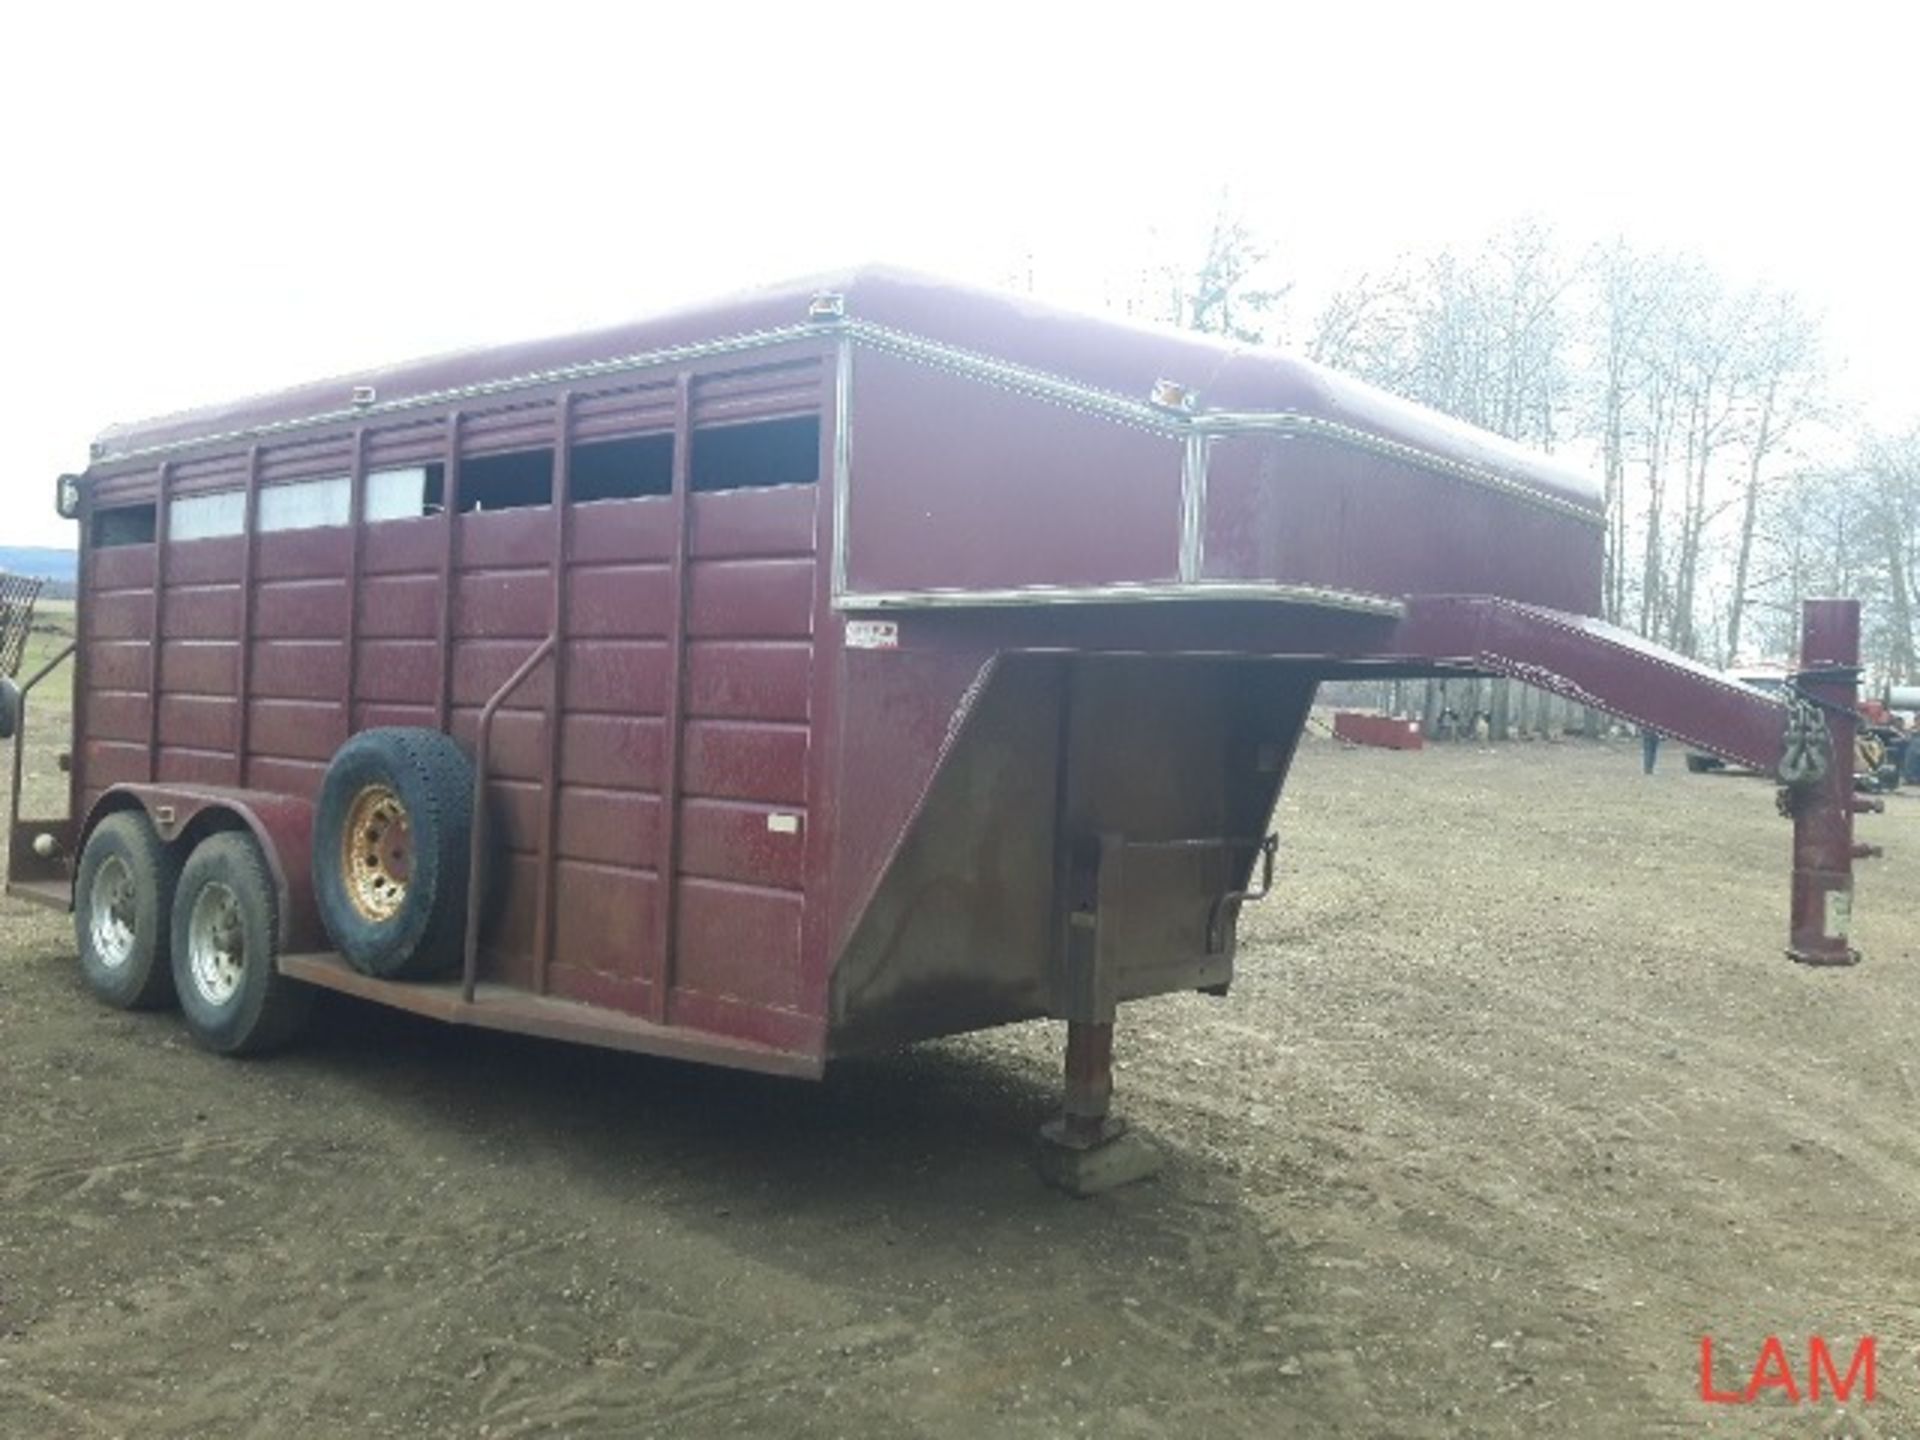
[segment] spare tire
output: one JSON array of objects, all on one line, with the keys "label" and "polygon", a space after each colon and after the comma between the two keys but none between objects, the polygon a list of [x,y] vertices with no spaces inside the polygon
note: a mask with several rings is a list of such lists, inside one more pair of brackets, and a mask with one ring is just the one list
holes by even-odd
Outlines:
[{"label": "spare tire", "polygon": [[435,730],[385,727],[356,734],[333,757],[322,784],[314,824],[312,869],[316,904],[326,930],[349,963],[364,974],[387,980],[439,977],[458,966],[463,952],[468,898],[473,776],[471,764],[451,738]]}]

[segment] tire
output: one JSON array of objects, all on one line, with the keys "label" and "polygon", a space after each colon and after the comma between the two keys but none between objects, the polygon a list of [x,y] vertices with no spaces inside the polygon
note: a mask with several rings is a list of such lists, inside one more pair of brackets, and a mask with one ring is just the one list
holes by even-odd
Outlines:
[{"label": "tire", "polygon": [[97,997],[116,1008],[135,1010],[165,1008],[175,999],[168,959],[170,921],[178,864],[176,856],[162,842],[144,812],[130,809],[109,815],[96,826],[85,845],[76,879],[73,916],[84,982]]},{"label": "tire", "polygon": [[1685,757],[1686,767],[1690,773],[1702,774],[1711,772],[1720,768],[1721,762],[1714,757],[1705,755],[1690,754]]},{"label": "tire", "polygon": [[188,1031],[203,1048],[225,1055],[255,1054],[282,1047],[297,1036],[312,1009],[312,989],[278,972],[279,936],[276,888],[258,844],[249,833],[230,831],[214,834],[198,845],[181,868],[172,912],[172,976]]},{"label": "tire", "polygon": [[314,826],[313,877],[316,905],[329,936],[351,965],[364,974],[385,979],[431,979],[457,968],[463,955],[469,887],[473,769],[451,738],[431,729],[389,728],[365,731],[351,738],[334,756],[322,784]]}]

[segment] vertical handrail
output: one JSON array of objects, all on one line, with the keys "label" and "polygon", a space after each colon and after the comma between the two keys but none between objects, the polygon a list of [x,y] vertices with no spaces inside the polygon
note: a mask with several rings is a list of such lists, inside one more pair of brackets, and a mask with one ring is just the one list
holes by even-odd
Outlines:
[{"label": "vertical handrail", "polygon": [[480,916],[483,899],[482,869],[485,852],[488,811],[486,806],[487,756],[492,723],[499,707],[555,649],[556,637],[550,633],[488,700],[481,712],[476,735],[468,878],[467,914],[462,973],[462,999],[472,1003],[476,987]]},{"label": "vertical handrail", "polygon": [[78,639],[68,643],[18,687],[11,762],[11,785],[9,827],[8,834],[10,839],[17,829],[19,821],[27,713],[27,699],[32,690],[54,669],[77,651]]}]

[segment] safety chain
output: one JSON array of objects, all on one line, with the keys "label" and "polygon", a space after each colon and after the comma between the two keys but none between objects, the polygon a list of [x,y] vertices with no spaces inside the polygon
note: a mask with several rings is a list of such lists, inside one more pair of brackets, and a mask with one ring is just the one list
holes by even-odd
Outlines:
[{"label": "safety chain", "polygon": [[1810,681],[1839,681],[1856,684],[1861,672],[1858,667],[1839,666],[1813,670],[1803,670],[1793,673],[1788,682],[1789,694],[1831,714],[1852,718],[1859,723],[1868,723],[1867,718],[1856,706],[1843,704],[1828,700],[1808,692],[1803,683]]},{"label": "safety chain", "polygon": [[1817,784],[1824,778],[1831,760],[1831,742],[1828,727],[1819,705],[1810,698],[1796,691],[1790,698],[1783,753],[1778,768],[1779,779],[1789,787],[1805,787]]}]

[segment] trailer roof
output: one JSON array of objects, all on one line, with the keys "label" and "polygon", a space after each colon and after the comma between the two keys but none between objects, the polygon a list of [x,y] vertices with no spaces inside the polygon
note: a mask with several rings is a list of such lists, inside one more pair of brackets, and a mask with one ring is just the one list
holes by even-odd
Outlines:
[{"label": "trailer roof", "polygon": [[[710,349],[823,333],[830,324],[845,323],[865,335],[887,335],[985,360],[1096,396],[1144,406],[1158,382],[1171,379],[1194,397],[1199,416],[1277,416],[1353,429],[1450,464],[1491,471],[1565,503],[1600,513],[1600,489],[1587,475],[1503,439],[1283,351],[1048,305],[1033,299],[886,266],[866,266],[749,290],[631,322],[556,337],[454,353],[330,378],[290,389],[107,428],[95,440],[95,463],[332,423],[580,374],[604,374]],[[819,295],[839,296],[844,318],[809,316],[813,300]]]}]

